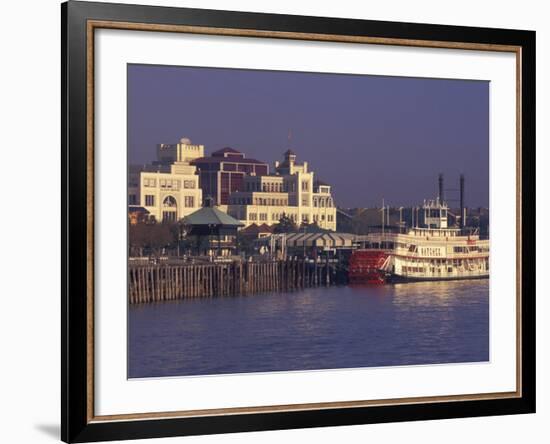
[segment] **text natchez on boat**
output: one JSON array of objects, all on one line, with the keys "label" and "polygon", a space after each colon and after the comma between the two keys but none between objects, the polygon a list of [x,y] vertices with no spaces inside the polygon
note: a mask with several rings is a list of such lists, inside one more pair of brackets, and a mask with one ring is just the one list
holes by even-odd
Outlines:
[{"label": "text natchez on boat", "polygon": [[489,239],[480,239],[478,229],[452,228],[447,225],[448,208],[446,204],[437,199],[424,202],[415,227],[400,232],[382,231],[365,235],[362,240],[363,248],[354,251],[350,259],[349,270],[350,283],[376,283],[423,280],[450,280],[484,278],[489,278]]}]

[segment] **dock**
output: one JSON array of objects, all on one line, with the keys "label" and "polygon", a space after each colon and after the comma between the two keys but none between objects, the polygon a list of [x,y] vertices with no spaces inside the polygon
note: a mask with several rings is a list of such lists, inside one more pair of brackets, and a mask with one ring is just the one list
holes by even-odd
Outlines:
[{"label": "dock", "polygon": [[227,263],[210,263],[198,264],[194,263],[178,265],[170,264],[131,264],[128,269],[128,299],[130,304],[228,296],[242,296],[274,291],[290,292],[307,288],[346,284],[347,273],[338,262],[328,261],[313,261],[302,258],[289,258],[284,260],[238,261]]}]

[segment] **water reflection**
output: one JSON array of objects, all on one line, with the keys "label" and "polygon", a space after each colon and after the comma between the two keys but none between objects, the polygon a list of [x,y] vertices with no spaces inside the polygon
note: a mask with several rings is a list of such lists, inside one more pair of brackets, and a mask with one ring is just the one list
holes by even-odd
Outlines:
[{"label": "water reflection", "polygon": [[487,361],[489,356],[488,313],[489,281],[432,282],[362,287],[338,287],[311,289],[293,293],[275,293],[233,298],[214,298],[131,306],[129,310],[129,377],[144,377],[340,368],[396,365]]}]

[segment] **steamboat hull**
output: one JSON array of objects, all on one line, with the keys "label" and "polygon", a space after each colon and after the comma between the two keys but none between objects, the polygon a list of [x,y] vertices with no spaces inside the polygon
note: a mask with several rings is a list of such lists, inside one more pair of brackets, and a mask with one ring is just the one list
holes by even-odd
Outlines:
[{"label": "steamboat hull", "polygon": [[437,277],[418,277],[404,276],[393,274],[391,274],[386,277],[386,283],[397,283],[418,282],[422,282],[429,281],[433,282],[438,281],[451,281],[470,280],[489,279],[489,274],[483,275],[469,275],[459,276]]}]

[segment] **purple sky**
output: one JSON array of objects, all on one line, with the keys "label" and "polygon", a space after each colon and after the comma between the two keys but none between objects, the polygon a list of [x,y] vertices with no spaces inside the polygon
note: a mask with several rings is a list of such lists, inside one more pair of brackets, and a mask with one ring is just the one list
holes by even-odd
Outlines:
[{"label": "purple sky", "polygon": [[[337,205],[343,207],[363,207],[380,205],[383,197],[392,206],[417,204],[426,198],[436,198],[438,172],[445,174],[445,189],[457,189],[459,174],[464,172],[466,180],[466,206],[489,206],[489,83],[484,81],[427,79],[371,76],[136,65],[128,65],[128,109],[129,163],[144,163],[154,160],[156,143],[174,143],[184,136],[199,144],[204,144],[207,154],[228,145],[240,150],[248,156],[267,161],[271,166],[289,146],[288,133],[292,132],[291,146],[300,161],[307,160],[319,179],[331,184]],[[448,191],[449,198],[457,194]]]}]

